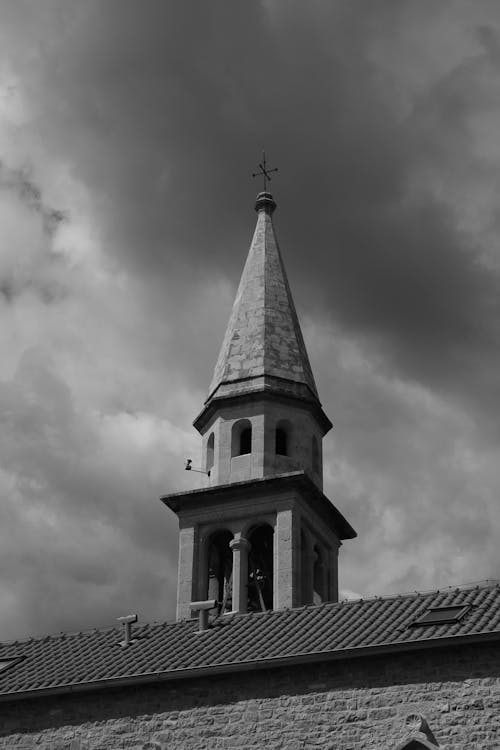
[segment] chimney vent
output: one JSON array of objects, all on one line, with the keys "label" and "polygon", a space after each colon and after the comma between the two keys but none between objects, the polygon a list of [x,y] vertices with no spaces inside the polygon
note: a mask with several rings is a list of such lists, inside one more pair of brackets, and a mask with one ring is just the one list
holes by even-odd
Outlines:
[{"label": "chimney vent", "polygon": [[124,639],[118,644],[123,647],[127,647],[136,641],[131,636],[132,624],[138,621],[138,614],[131,614],[133,615],[123,616],[116,619],[123,625],[123,629]]},{"label": "chimney vent", "polygon": [[199,632],[207,631],[208,627],[209,610],[214,609],[218,606],[218,601],[214,599],[215,600],[199,601],[190,603],[190,608],[192,612],[199,612]]}]

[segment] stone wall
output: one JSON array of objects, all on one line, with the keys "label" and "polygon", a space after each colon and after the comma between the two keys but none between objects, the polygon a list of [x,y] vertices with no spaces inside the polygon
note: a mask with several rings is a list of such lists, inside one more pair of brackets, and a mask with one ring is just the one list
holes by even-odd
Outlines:
[{"label": "stone wall", "polygon": [[239,673],[150,685],[71,694],[2,704],[0,708],[0,750],[115,750],[127,748],[137,750],[267,749],[310,750],[396,750],[412,732],[405,720],[410,714],[423,714],[429,726],[428,741],[442,750],[496,750],[500,747],[500,662],[498,645],[492,644],[429,650],[404,654],[359,658],[322,664]]}]

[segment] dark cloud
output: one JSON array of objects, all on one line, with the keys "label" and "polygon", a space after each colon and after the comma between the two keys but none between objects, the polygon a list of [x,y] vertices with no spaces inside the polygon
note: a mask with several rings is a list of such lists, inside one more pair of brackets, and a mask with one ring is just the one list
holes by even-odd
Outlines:
[{"label": "dark cloud", "polygon": [[[186,2],[114,0],[20,2],[0,5],[0,37],[7,70],[0,106],[12,106],[13,132],[0,130],[0,149],[5,258],[0,268],[0,299],[7,316],[1,401],[5,440],[0,480],[21,505],[8,507],[22,547],[32,550],[21,567],[26,577],[41,553],[25,515],[40,507],[59,514],[71,547],[46,524],[40,539],[52,548],[41,588],[48,602],[57,600],[56,586],[45,590],[53,570],[63,568],[61,598],[92,591],[86,622],[96,610],[104,618],[128,601],[126,579],[147,613],[157,616],[147,601],[158,594],[164,565],[171,597],[175,572],[175,520],[164,514],[165,526],[138,501],[184,485],[179,466],[186,445],[193,446],[186,427],[201,406],[253,228],[252,202],[260,184],[251,178],[263,146],[280,171],[271,185],[279,204],[276,225],[325,405],[336,425],[335,443],[326,443],[328,485],[361,536],[346,552],[344,586],[364,592],[462,581],[468,571],[479,577],[495,566],[495,506],[499,353],[498,99],[499,14],[496,2],[412,2],[404,0],[345,1]],[[94,563],[98,545],[108,546],[119,562],[110,570]],[[26,629],[35,620],[26,580],[19,598]],[[96,542],[86,553],[78,541],[79,523]],[[76,616],[63,612],[62,626],[73,624]]]},{"label": "dark cloud", "polygon": [[[75,174],[91,188],[108,251],[143,275],[158,275],[168,295],[189,287],[191,279],[223,272],[235,281],[242,263],[250,231],[251,169],[264,143],[282,170],[275,189],[281,206],[282,241],[292,274],[322,300],[322,313],[385,346],[392,363],[405,373],[444,388],[477,389],[473,363],[483,356],[499,367],[492,345],[497,337],[499,276],[482,262],[482,238],[460,228],[455,205],[436,193],[425,172],[448,178],[449,166],[463,159],[474,176],[484,167],[474,157],[468,118],[481,104],[482,79],[495,60],[495,28],[485,25],[469,32],[475,52],[450,61],[438,61],[421,86],[405,91],[404,69],[401,80],[386,67],[386,61],[406,54],[403,44],[412,26],[414,40],[432,23],[433,8],[430,4],[374,3],[368,8],[357,3],[314,3],[306,9],[295,3],[248,4],[151,2],[146,14],[133,2],[87,3],[84,9],[65,5],[50,45],[41,41],[31,84],[40,109],[40,128],[46,141],[72,164]],[[448,17],[460,19],[460,9],[447,5]],[[490,399],[494,394],[491,382],[482,383]],[[422,51],[412,64],[426,66]]]},{"label": "dark cloud", "polygon": [[[151,619],[173,615],[176,556],[176,529],[164,523],[165,513],[157,498],[169,483],[161,484],[151,476],[151,458],[130,446],[126,438],[116,439],[115,434],[125,433],[133,418],[80,414],[70,389],[54,369],[54,364],[43,349],[26,351],[12,382],[0,384],[0,448],[3,476],[11,477],[10,493],[0,512],[2,585],[10,585],[17,606],[6,613],[3,637],[35,629],[39,633],[54,627],[54,603],[58,601],[58,615],[62,626],[90,627],[96,620],[95,602],[90,608],[83,592],[93,590],[99,602],[97,617],[113,620],[118,609],[127,610],[137,584],[142,588],[141,609]],[[167,453],[163,460],[174,469],[175,463]],[[153,456],[157,449],[154,438],[148,446]]]}]

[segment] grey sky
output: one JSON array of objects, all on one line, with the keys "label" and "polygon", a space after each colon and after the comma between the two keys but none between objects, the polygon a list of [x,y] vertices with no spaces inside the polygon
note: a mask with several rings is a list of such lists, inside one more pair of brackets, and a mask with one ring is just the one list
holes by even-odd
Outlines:
[{"label": "grey sky", "polygon": [[197,481],[182,470],[184,457],[197,454],[198,442],[191,425],[204,400],[253,230],[253,199],[261,184],[251,178],[263,146],[280,171],[271,186],[278,205],[275,224],[324,408],[335,424],[325,443],[326,490],[360,534],[341,549],[341,586],[363,595],[445,586],[499,575],[499,341],[500,11],[497,2],[427,2],[423,0],[215,2],[0,0],[0,421],[0,639],[112,623],[115,617],[137,609],[142,619],[173,617],[176,567],[177,523],[156,498]]}]

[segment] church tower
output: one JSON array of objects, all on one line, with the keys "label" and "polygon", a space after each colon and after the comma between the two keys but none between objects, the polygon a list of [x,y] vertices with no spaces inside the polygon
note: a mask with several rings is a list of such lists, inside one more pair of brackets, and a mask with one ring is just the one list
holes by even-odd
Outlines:
[{"label": "church tower", "polygon": [[321,406],[273,226],[272,218],[276,205],[270,192],[261,192],[256,199],[257,224],[209,390],[209,395],[193,424],[202,437],[202,467],[208,476],[206,488],[164,496],[162,500],[179,517],[180,539],[177,602],[177,620],[192,617],[191,603],[216,600],[221,613],[288,608],[323,601],[338,600],[338,552],[342,540],[356,537],[355,531],[322,492],[322,439],[332,426]]}]

